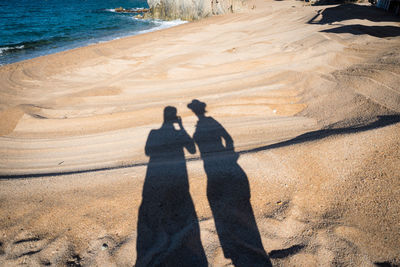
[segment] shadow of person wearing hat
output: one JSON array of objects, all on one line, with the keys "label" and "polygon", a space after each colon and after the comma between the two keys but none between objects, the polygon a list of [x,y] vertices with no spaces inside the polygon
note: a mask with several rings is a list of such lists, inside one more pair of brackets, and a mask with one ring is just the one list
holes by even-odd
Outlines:
[{"label": "shadow of person wearing hat", "polygon": [[207,177],[207,195],[215,222],[216,228],[225,257],[231,259],[233,264],[238,267],[250,266],[254,267],[259,266],[271,266],[271,262],[263,247],[257,225],[255,219],[250,201],[250,188],[247,176],[237,162],[238,155],[234,150],[234,145],[233,140],[229,134],[220,123],[211,117],[205,116],[206,108],[205,103],[195,99],[187,107],[192,110],[198,118],[195,132],[193,138],[199,149]]},{"label": "shadow of person wearing hat", "polygon": [[[177,115],[176,107],[167,106],[164,110],[164,121],[161,128],[151,131],[148,137],[145,148],[145,154],[150,157],[147,169],[142,196],[142,202],[139,209],[138,221],[137,254],[136,267],[161,266],[185,266],[189,267],[196,266],[208,266],[204,250],[201,243],[199,224],[189,189],[188,177],[184,152],[184,147],[192,154],[196,152],[194,141],[187,133],[183,127],[181,119]],[[178,123],[178,127],[173,126]]]}]

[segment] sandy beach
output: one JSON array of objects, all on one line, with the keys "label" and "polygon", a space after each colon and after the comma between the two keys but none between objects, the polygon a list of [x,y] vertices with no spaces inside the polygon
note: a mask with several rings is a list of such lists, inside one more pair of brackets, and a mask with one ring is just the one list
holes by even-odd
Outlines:
[{"label": "sandy beach", "polygon": [[[198,118],[187,105],[195,98],[206,104],[206,113],[221,125],[231,137],[238,158],[235,167],[241,168],[248,181],[251,206],[262,245],[273,266],[399,266],[400,259],[400,18],[365,4],[310,6],[300,1],[272,1],[255,0],[253,8],[239,13],[216,16],[158,31],[58,53],[0,67],[0,266],[134,266],[137,259],[137,245],[139,208],[144,202],[144,185],[150,166],[145,147],[151,130],[161,128],[165,106],[175,106],[189,137],[194,135]],[[196,154],[185,152],[189,191],[198,220],[201,242],[209,266],[235,266],[221,243],[221,232],[215,225],[216,216],[209,193],[210,182],[204,157],[197,146]],[[179,241],[179,232],[173,238]]]}]

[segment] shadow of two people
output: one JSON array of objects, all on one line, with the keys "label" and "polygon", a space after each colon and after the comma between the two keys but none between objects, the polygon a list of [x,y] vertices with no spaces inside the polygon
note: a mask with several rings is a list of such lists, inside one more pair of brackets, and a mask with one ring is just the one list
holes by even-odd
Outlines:
[{"label": "shadow of two people", "polygon": [[[263,247],[250,202],[250,190],[247,176],[237,162],[238,155],[234,150],[233,140],[224,127],[211,117],[205,116],[205,111],[206,104],[194,99],[188,106],[196,115],[198,119],[195,132],[192,139],[184,128],[175,108],[169,106],[164,109],[164,121],[161,128],[151,131],[146,142],[145,153],[150,157],[143,189],[142,202],[139,209],[136,266],[208,266],[207,261],[200,237],[200,229],[198,220],[190,193],[184,148],[194,155],[196,151],[195,142],[199,148],[207,178],[207,195],[214,219],[217,232],[225,257],[231,259],[234,266],[271,266],[270,261]],[[177,123],[179,130],[173,126]]]}]

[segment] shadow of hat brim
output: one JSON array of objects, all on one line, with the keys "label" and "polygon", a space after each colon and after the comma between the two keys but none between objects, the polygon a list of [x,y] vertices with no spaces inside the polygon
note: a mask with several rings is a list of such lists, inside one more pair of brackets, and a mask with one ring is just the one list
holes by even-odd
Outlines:
[{"label": "shadow of hat brim", "polygon": [[194,111],[198,111],[205,110],[206,105],[205,103],[198,100],[192,100],[192,102],[187,105],[188,108]]}]

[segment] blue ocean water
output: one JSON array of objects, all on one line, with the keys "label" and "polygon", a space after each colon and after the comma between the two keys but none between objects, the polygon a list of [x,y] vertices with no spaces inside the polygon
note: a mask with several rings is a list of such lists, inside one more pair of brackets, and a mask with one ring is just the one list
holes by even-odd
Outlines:
[{"label": "blue ocean water", "polygon": [[166,22],[157,20],[142,20],[134,18],[135,14],[129,13],[117,13],[113,10],[118,7],[123,7],[127,9],[142,8],[148,8],[146,0],[30,0],[0,0],[0,65],[7,64],[65,50],[103,41],[107,41],[121,37],[138,34],[144,32],[172,26],[183,22],[179,21]]}]

